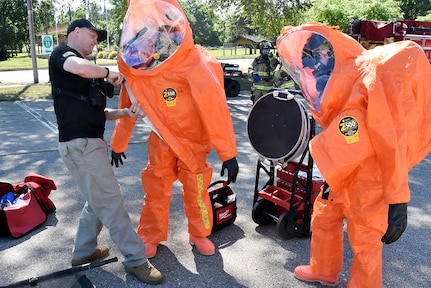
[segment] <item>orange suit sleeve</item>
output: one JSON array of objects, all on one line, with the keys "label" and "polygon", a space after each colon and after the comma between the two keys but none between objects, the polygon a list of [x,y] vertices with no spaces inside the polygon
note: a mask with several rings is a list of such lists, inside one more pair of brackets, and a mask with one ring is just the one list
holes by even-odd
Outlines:
[{"label": "orange suit sleeve", "polygon": [[191,93],[199,110],[198,112],[208,133],[211,142],[221,161],[229,160],[237,155],[236,144],[236,139],[232,120],[226,100],[226,96],[224,90],[223,77],[223,72],[220,63],[202,47],[198,46],[201,57],[202,65],[197,65],[193,71],[194,77],[201,78],[197,75],[205,75],[208,79],[205,81],[194,81],[191,84]]},{"label": "orange suit sleeve", "polygon": [[[110,145],[112,150],[118,153],[124,152],[126,151],[136,122],[136,118],[128,117],[123,117],[116,120],[115,127],[111,138]],[[130,107],[131,103],[127,91],[123,85],[120,92],[118,103],[118,108]]]}]

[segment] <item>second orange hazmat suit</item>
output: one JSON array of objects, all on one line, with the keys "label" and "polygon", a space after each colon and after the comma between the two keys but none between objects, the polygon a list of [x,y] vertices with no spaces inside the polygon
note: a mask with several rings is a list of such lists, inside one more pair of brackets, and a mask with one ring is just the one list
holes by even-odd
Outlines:
[{"label": "second orange hazmat suit", "polygon": [[[172,185],[175,180],[179,179],[183,185],[183,196],[185,212],[188,219],[188,232],[194,236],[205,237],[211,234],[213,216],[210,200],[207,191],[212,175],[212,169],[206,162],[207,156],[214,147],[220,159],[224,162],[236,157],[236,140],[232,122],[223,87],[223,74],[220,63],[204,49],[194,44],[190,27],[186,17],[177,1],[173,0],[162,1],[152,0],[131,0],[124,21],[124,25],[120,44],[118,62],[120,72],[124,74],[130,89],[159,134],[151,132],[148,144],[148,165],[142,172],[142,182],[145,194],[138,232],[145,243],[158,243],[168,239],[168,216]],[[118,120],[111,140],[112,151],[125,152],[135,124],[134,118]],[[128,107],[131,101],[124,86],[120,94],[119,107]]]},{"label": "second orange hazmat suit", "polygon": [[[322,131],[310,143],[311,154],[323,176],[331,188],[328,199],[323,199],[321,192],[314,204],[313,213],[311,247],[309,268],[313,274],[333,279],[332,284],[336,284],[343,265],[343,219],[347,219],[347,232],[354,257],[350,272],[348,287],[382,287],[382,237],[388,227],[388,208],[390,204],[406,203],[411,199],[408,184],[408,171],[431,151],[431,71],[431,67],[421,47],[414,42],[404,41],[366,50],[355,40],[339,31],[318,23],[309,23],[298,27],[285,27],[277,41],[278,52],[283,64],[301,87],[314,118],[322,126]],[[330,43],[334,67],[323,86],[304,60],[308,39],[315,33]]]}]

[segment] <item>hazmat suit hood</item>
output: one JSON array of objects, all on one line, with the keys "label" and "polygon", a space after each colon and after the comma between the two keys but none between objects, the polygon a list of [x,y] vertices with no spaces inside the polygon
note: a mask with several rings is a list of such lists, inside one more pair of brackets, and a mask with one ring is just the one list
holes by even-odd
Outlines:
[{"label": "hazmat suit hood", "polygon": [[283,66],[287,68],[288,72],[302,90],[308,105],[311,110],[316,121],[323,126],[340,111],[351,93],[351,86],[347,84],[354,82],[360,75],[355,63],[357,57],[365,50],[358,42],[344,34],[332,28],[319,23],[309,23],[304,25],[296,27],[284,27],[280,35],[277,40],[277,49]]},{"label": "hazmat suit hood", "polygon": [[[118,70],[124,75],[127,82],[120,91],[119,108],[129,107],[132,99],[136,99],[144,113],[151,123],[153,131],[162,138],[191,171],[196,171],[200,165],[197,155],[209,152],[213,147],[223,162],[236,156],[236,141],[231,117],[226,101],[224,86],[223,72],[220,62],[204,48],[194,44],[192,32],[188,20],[177,0],[130,0],[128,9],[124,19],[122,32],[118,52]],[[117,120],[111,141],[111,148],[117,152],[125,152],[136,120],[126,117]]]},{"label": "hazmat suit hood", "polygon": [[141,70],[151,70],[162,64],[166,61],[171,63],[180,57],[173,57],[174,54],[182,54],[187,53],[187,50],[193,49],[194,44],[190,27],[186,17],[177,1],[150,1],[130,0],[128,9],[123,23],[122,33],[119,48],[121,62],[134,69]]}]

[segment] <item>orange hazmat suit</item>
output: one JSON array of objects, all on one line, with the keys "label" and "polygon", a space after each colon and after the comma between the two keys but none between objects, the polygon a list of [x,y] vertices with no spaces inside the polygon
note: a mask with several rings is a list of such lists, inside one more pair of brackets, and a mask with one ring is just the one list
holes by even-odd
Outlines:
[{"label": "orange hazmat suit", "polygon": [[[431,152],[431,78],[431,67],[420,46],[410,41],[398,42],[366,50],[354,39],[339,31],[318,23],[309,23],[298,27],[284,27],[277,41],[277,47],[282,63],[301,88],[314,118],[322,126],[322,131],[310,141],[310,152],[324,178],[331,188],[327,200],[321,193],[314,203],[310,259],[310,270],[314,274],[337,279],[343,265],[343,219],[347,219],[347,232],[354,257],[350,272],[348,287],[382,287],[382,237],[388,227],[388,207],[393,204],[406,203],[411,199],[408,184],[408,171]],[[326,73],[327,77],[321,78],[321,60],[329,55],[333,62],[330,73]],[[325,39],[313,46],[310,40]]]},{"label": "orange hazmat suit", "polygon": [[[183,196],[185,211],[188,221],[188,230],[191,235],[202,237],[210,235],[213,221],[212,208],[207,190],[212,176],[212,169],[205,161],[213,147],[223,162],[236,157],[236,140],[223,86],[223,73],[220,63],[202,47],[194,44],[190,27],[186,17],[177,1],[173,0],[160,1],[154,0],[131,0],[124,20],[122,36],[120,42],[118,62],[120,72],[124,75],[134,96],[160,136],[153,132],[149,135],[148,150],[148,165],[142,172],[142,182],[145,193],[138,232],[145,243],[158,243],[168,239],[168,216],[172,185],[175,180],[179,179],[183,185]],[[112,151],[125,152],[135,124],[134,118],[123,119],[116,122],[111,142]],[[125,87],[120,91],[119,107],[127,107],[132,103]]]}]

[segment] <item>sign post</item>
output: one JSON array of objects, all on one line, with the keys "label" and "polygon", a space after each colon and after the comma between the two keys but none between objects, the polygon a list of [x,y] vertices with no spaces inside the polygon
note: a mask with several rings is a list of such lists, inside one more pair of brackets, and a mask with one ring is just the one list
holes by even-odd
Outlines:
[{"label": "sign post", "polygon": [[26,4],[27,4],[28,21],[29,27],[30,46],[31,50],[32,62],[34,81],[34,83],[39,83],[37,65],[36,55],[35,46],[34,24],[33,15],[32,0],[27,0]]}]

